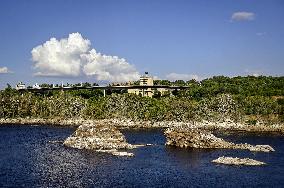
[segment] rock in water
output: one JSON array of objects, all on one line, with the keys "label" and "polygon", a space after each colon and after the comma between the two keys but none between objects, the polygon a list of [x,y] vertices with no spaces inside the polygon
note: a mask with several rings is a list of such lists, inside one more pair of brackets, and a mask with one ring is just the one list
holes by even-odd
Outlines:
[{"label": "rock in water", "polygon": [[220,138],[215,137],[214,135],[209,132],[199,129],[188,129],[170,128],[165,131],[165,133],[167,140],[166,145],[171,145],[179,147],[206,148],[228,148],[233,146],[233,144],[229,142],[227,142]]},{"label": "rock in water", "polygon": [[100,151],[106,150],[111,151],[115,151],[118,149],[133,149],[134,147],[130,144],[127,143],[125,138],[124,136],[118,129],[111,125],[105,124],[107,125],[97,125],[85,124],[80,126],[79,126],[77,130],[69,137],[64,141],[64,145],[67,146],[80,149],[90,149]]},{"label": "rock in water", "polygon": [[206,148],[212,148],[212,149],[216,148],[241,149],[246,149],[252,151],[258,151],[267,152],[274,151],[274,150],[271,146],[267,145],[258,145],[254,146],[249,144],[237,144],[230,142],[228,142],[222,139],[215,136],[211,133],[205,130],[200,129],[196,128],[170,128],[166,130],[164,134],[166,135],[167,140],[166,145],[170,145],[179,147]]},{"label": "rock in water", "polygon": [[265,165],[266,163],[259,161],[247,158],[239,158],[227,157],[221,156],[223,157],[220,157],[214,160],[211,161],[214,163],[230,165],[245,165],[250,166]]},{"label": "rock in water", "polygon": [[258,145],[252,146],[250,145],[248,149],[251,151],[257,151],[255,152],[261,151],[265,152],[276,151],[269,145]]}]

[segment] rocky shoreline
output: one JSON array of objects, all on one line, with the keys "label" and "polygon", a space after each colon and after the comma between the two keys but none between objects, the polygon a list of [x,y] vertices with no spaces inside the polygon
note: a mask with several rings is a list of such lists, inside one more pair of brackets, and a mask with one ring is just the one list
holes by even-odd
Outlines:
[{"label": "rocky shoreline", "polygon": [[134,121],[130,119],[98,119],[94,120],[90,119],[68,119],[56,118],[50,119],[22,118],[18,118],[12,119],[9,118],[5,119],[0,119],[0,126],[3,125],[48,125],[57,126],[78,127],[83,124],[111,124],[121,129],[125,129],[130,128],[130,129],[143,128],[194,128],[207,130],[214,131],[218,130],[223,131],[235,131],[254,132],[261,133],[272,132],[276,132],[282,134],[284,133],[284,124],[278,124],[268,125],[261,123],[254,125],[250,125],[243,123],[236,123],[230,120],[222,121],[224,122],[211,122],[207,121],[197,122],[188,122],[166,121],[159,121],[155,122],[149,121]]}]

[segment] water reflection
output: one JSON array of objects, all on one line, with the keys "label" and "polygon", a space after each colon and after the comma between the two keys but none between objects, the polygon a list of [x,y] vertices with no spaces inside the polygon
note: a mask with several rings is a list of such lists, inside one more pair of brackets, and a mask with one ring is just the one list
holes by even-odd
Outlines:
[{"label": "water reflection", "polygon": [[181,167],[186,168],[198,168],[203,165],[203,156],[208,154],[215,150],[207,149],[200,149],[184,148],[180,148],[172,146],[167,146],[165,147],[166,149],[167,155]]}]

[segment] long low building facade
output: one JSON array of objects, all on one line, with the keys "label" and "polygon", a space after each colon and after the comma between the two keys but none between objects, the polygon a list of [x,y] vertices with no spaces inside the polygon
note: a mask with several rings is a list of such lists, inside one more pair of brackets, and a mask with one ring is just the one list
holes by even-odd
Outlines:
[{"label": "long low building facade", "polygon": [[70,86],[52,87],[36,87],[26,88],[24,84],[22,83],[18,84],[16,87],[17,90],[21,92],[31,92],[44,93],[49,91],[58,90],[64,91],[73,90],[87,89],[91,90],[100,89],[104,91],[104,97],[106,94],[106,90],[127,90],[127,92],[145,97],[153,97],[155,92],[159,92],[161,96],[171,93],[172,90],[181,90],[190,88],[187,86],[178,86],[158,85],[154,85],[154,83],[153,78],[146,73],[145,75],[141,76],[139,81],[139,85],[124,85],[102,86],[74,86],[70,87]]}]

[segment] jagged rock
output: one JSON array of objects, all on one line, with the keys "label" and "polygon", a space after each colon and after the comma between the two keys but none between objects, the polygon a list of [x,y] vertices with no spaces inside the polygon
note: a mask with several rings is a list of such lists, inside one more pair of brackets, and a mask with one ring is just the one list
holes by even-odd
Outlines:
[{"label": "jagged rock", "polygon": [[266,163],[252,159],[246,158],[239,158],[227,157],[221,156],[223,157],[220,157],[214,160],[211,161],[214,163],[230,165],[245,165],[250,166],[265,165]]},{"label": "jagged rock", "polygon": [[224,148],[233,147],[232,143],[227,142],[220,138],[215,137],[214,135],[209,132],[199,129],[188,129],[190,130],[174,128],[170,128],[165,131],[165,133],[167,140],[166,145],[171,145],[179,147],[183,147],[202,148]]},{"label": "jagged rock", "polygon": [[177,128],[168,128],[164,133],[167,139],[166,144],[166,145],[170,145],[180,147],[204,148],[208,148],[241,149],[246,149],[252,151],[259,151],[266,152],[275,151],[271,146],[267,145],[258,145],[254,146],[249,144],[237,144],[230,142],[228,142],[221,138],[219,138],[215,136],[210,132],[205,130],[194,128],[179,128],[175,127]]},{"label": "jagged rock", "polygon": [[249,150],[252,151],[261,151],[265,152],[276,151],[269,145],[257,145],[250,147]]},{"label": "jagged rock", "polygon": [[125,138],[124,136],[118,129],[111,125],[107,124],[101,125],[103,124],[92,125],[94,124],[84,124],[80,126],[79,126],[77,130],[69,137],[64,141],[64,145],[67,146],[75,148],[82,149],[103,150],[107,150],[128,149],[132,149],[135,147],[128,143],[127,143]]}]

